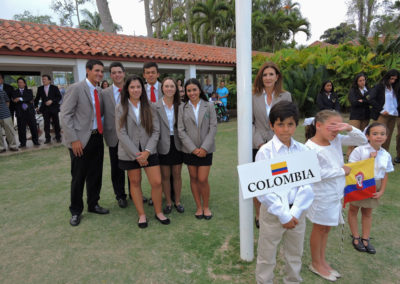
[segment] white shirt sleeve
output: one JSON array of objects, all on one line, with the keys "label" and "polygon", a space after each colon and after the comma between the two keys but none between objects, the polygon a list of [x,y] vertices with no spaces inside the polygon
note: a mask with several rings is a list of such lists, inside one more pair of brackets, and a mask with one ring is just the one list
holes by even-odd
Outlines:
[{"label": "white shirt sleeve", "polygon": [[290,214],[296,218],[299,219],[303,212],[308,209],[311,205],[314,199],[314,194],[311,185],[306,185],[298,187],[298,188],[295,199],[291,208],[290,209]]},{"label": "white shirt sleeve", "polygon": [[345,146],[357,146],[362,145],[368,143],[368,141],[366,137],[363,132],[362,132],[358,129],[354,127],[352,127],[352,131],[348,132],[348,135],[343,135],[339,134],[339,136],[341,140],[341,144]]}]

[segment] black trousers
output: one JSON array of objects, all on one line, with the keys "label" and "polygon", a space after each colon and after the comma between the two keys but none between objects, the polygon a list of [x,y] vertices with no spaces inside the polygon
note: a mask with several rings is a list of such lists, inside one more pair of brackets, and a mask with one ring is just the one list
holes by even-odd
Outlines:
[{"label": "black trousers", "polygon": [[17,117],[17,121],[18,131],[19,141],[22,146],[26,145],[26,127],[28,124],[32,137],[32,141],[35,145],[39,143],[38,138],[37,124],[35,116],[34,111],[27,109],[26,111],[22,111],[18,112]]},{"label": "black trousers", "polygon": [[117,200],[120,199],[126,199],[127,196],[125,192],[125,171],[119,168],[118,163],[118,144],[114,147],[109,147],[109,151],[111,170],[111,178],[115,195]]},{"label": "black trousers", "polygon": [[71,186],[71,203],[69,208],[72,215],[78,215],[82,213],[84,207],[83,202],[83,193],[85,182],[86,182],[87,201],[88,209],[92,209],[97,205],[100,198],[100,192],[102,184],[102,177],[103,165],[104,151],[103,136],[100,134],[92,134],[88,143],[83,150],[83,154],[80,158],[73,154],[72,149],[69,149],[71,161],[71,173],[72,177]]},{"label": "black trousers", "polygon": [[51,139],[50,130],[50,120],[54,121],[53,122],[56,138],[58,141],[61,137],[60,132],[60,126],[58,112],[56,111],[46,111],[43,113],[44,123],[44,128],[46,141]]}]

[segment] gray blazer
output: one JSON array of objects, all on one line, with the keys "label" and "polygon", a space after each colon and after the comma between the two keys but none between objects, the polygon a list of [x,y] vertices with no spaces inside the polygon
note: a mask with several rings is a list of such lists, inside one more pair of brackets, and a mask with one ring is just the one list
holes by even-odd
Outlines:
[{"label": "gray blazer", "polygon": [[185,153],[192,153],[197,148],[202,148],[208,152],[206,153],[211,153],[215,151],[215,137],[217,130],[217,121],[215,109],[213,103],[208,102],[201,100],[198,119],[199,123],[197,127],[193,109],[189,103],[182,103],[179,108],[178,117],[178,133],[183,145],[182,150]]},{"label": "gray blazer", "polygon": [[106,144],[110,147],[114,147],[118,144],[118,139],[115,125],[115,110],[116,104],[113,91],[113,86],[111,86],[102,91],[104,115],[104,123],[103,127],[104,131],[103,133]]},{"label": "gray blazer", "polygon": [[151,110],[152,114],[153,122],[153,131],[150,137],[140,123],[138,126],[136,122],[136,117],[130,105],[129,104],[128,113],[126,124],[120,129],[120,119],[122,115],[123,111],[121,104],[117,104],[115,111],[115,123],[117,131],[117,136],[119,140],[118,149],[118,158],[121,160],[130,161],[134,161],[137,157],[136,153],[140,152],[139,145],[140,145],[143,152],[146,149],[150,151],[152,155],[157,153],[156,149],[159,137],[160,130],[159,129],[159,123],[157,117],[157,115],[154,110]]},{"label": "gray blazer", "polygon": [[[170,149],[170,132],[169,123],[164,106],[163,105],[162,99],[155,103],[154,105],[154,109],[155,109],[157,113],[160,126],[160,137],[158,143],[157,149],[158,153],[164,155],[168,154],[168,153]],[[174,138],[175,146],[178,151],[182,151],[182,144],[180,139],[179,136],[177,127],[175,127],[175,116],[174,119]]]},{"label": "gray blazer", "polygon": [[[271,128],[270,129],[270,124],[269,117],[267,117],[265,98],[263,95],[258,95],[252,94],[253,122],[253,149],[258,149],[258,146],[267,142],[272,139],[274,134]],[[271,108],[275,104],[280,101],[292,101],[291,94],[288,92],[283,92],[276,97],[274,95],[272,99]]]},{"label": "gray blazer", "polygon": [[[69,148],[72,148],[71,143],[78,140],[82,143],[83,148],[86,146],[90,138],[94,120],[95,118],[90,91],[85,79],[83,81],[73,84],[66,90],[61,107],[60,118],[61,124],[63,131],[63,144]],[[99,96],[101,110],[101,114],[103,114],[102,104],[102,96],[100,92],[100,88],[97,88]]]}]

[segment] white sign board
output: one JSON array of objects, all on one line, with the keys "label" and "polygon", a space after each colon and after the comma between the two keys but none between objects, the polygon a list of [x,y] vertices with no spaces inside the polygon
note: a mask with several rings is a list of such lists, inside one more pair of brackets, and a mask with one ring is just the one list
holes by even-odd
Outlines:
[{"label": "white sign board", "polygon": [[238,166],[238,171],[242,194],[244,199],[251,198],[269,193],[274,193],[286,200],[288,192],[291,188],[320,181],[320,168],[316,153],[314,150],[306,150],[308,151],[298,152],[286,155],[279,156],[269,160],[264,160]]}]

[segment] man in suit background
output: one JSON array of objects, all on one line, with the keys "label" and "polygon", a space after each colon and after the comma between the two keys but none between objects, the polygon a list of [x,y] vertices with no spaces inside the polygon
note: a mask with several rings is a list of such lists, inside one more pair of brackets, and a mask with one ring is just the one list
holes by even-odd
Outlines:
[{"label": "man in suit background", "polygon": [[102,102],[102,98],[100,95],[100,88],[96,87],[101,81],[103,77],[103,63],[98,60],[89,60],[86,64],[86,79],[72,85],[67,89],[61,109],[61,123],[64,131],[63,142],[69,149],[71,161],[71,173],[72,177],[71,186],[71,203],[69,208],[72,216],[69,223],[73,226],[79,225],[84,205],[82,200],[85,181],[86,181],[88,211],[97,214],[108,214],[109,210],[102,207],[98,204],[102,182],[103,160],[104,155],[103,132],[103,124],[101,118],[102,112],[101,108]]},{"label": "man in suit background", "polygon": [[12,97],[14,90],[14,88],[10,85],[5,83],[4,80],[4,76],[1,72],[0,75],[0,90],[1,90],[5,91],[8,96],[9,100],[9,108],[12,121],[14,122],[15,106],[15,104],[13,100],[12,101]]},{"label": "man in suit background", "polygon": [[115,106],[120,103],[121,92],[124,84],[125,74],[125,69],[121,62],[112,62],[109,68],[110,74],[113,84],[109,87],[103,90],[102,92],[104,108],[104,139],[109,148],[109,152],[111,169],[111,177],[114,191],[119,207],[126,208],[128,203],[127,204],[125,189],[125,174],[124,170],[120,169],[118,165],[118,139],[116,131],[115,114]]},{"label": "man in suit background", "polygon": [[154,103],[158,101],[158,100],[162,98],[161,84],[158,80],[160,74],[159,72],[157,63],[153,62],[148,62],[144,64],[143,69],[143,77],[146,81],[146,91],[149,102]]},{"label": "man in suit background", "polygon": [[39,87],[35,100],[35,106],[37,109],[40,99],[41,101],[41,105],[39,111],[43,114],[44,122],[45,139],[45,144],[49,143],[51,142],[50,127],[50,118],[53,122],[54,128],[57,142],[60,143],[61,141],[59,118],[58,114],[60,110],[60,105],[59,103],[62,97],[59,90],[57,86],[51,84],[51,77],[48,75],[42,75],[42,79],[43,85]]}]

